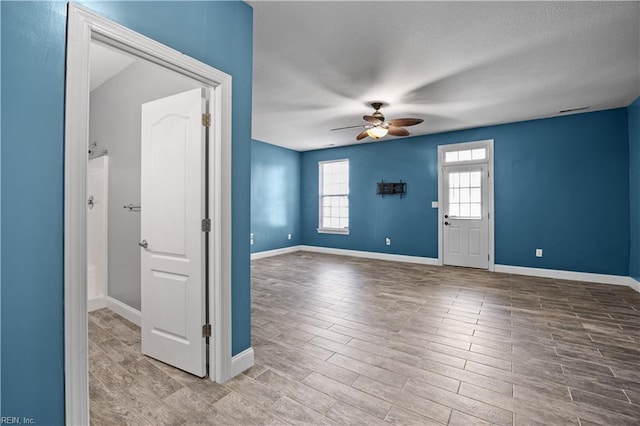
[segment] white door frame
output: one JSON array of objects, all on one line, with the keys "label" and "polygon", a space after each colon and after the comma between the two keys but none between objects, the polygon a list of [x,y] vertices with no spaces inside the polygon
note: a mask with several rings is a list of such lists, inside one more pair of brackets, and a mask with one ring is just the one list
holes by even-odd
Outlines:
[{"label": "white door frame", "polygon": [[469,161],[454,163],[456,165],[462,165],[482,163],[488,164],[489,174],[487,184],[488,210],[488,244],[489,262],[488,271],[495,271],[494,208],[494,139],[485,140],[452,144],[442,145],[438,145],[438,265],[443,266],[444,248],[444,205],[442,204],[444,199],[443,176],[443,168],[445,165],[443,159],[446,152],[486,147],[488,159],[484,160]]},{"label": "white door frame", "polygon": [[209,354],[211,380],[222,383],[231,377],[231,119],[231,76],[105,18],[77,4],[68,4],[65,123],[65,206],[64,233],[65,373],[65,422],[72,425],[89,424],[88,366],[88,325],[86,275],[86,190],[89,130],[89,54],[91,41],[96,40],[150,61],[198,81],[205,87],[213,88],[211,132],[209,136],[210,149],[209,166],[209,209],[212,220],[212,230],[209,234],[210,255],[208,260],[210,269],[209,318],[214,327]]}]

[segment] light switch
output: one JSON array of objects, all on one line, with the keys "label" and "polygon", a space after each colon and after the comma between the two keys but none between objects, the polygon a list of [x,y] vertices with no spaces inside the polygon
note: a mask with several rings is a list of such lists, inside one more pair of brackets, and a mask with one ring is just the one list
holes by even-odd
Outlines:
[{"label": "light switch", "polygon": [[431,206],[432,204],[432,208],[438,208],[439,206],[439,205],[438,201],[432,201]]}]

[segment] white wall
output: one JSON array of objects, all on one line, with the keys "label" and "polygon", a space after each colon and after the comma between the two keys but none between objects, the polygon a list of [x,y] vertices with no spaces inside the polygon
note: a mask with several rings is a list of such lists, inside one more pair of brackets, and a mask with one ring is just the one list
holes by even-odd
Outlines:
[{"label": "white wall", "polygon": [[123,209],[123,205],[133,204],[140,205],[141,166],[141,105],[147,102],[199,87],[200,84],[151,63],[139,60],[95,89],[90,96],[90,142],[97,141],[99,149],[109,149],[109,159],[108,263],[108,295],[140,311],[140,249],[137,244],[140,239],[140,213]]}]

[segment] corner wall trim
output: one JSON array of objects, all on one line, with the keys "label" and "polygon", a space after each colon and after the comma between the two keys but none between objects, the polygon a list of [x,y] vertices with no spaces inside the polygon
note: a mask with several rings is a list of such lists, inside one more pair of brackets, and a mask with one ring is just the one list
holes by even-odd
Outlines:
[{"label": "corner wall trim", "polygon": [[90,312],[107,307],[107,303],[106,296],[100,296],[88,300],[87,303],[87,311]]},{"label": "corner wall trim", "polygon": [[363,251],[344,249],[329,248],[325,247],[300,245],[299,250],[304,251],[347,256],[366,258],[382,260],[430,265],[438,265],[438,259],[432,258],[384,253]]},{"label": "corner wall trim", "polygon": [[632,277],[628,277],[628,286],[637,292],[640,293],[640,282],[635,279]]},{"label": "corner wall trim", "polygon": [[291,247],[286,247],[270,250],[263,251],[259,252],[251,253],[251,260],[264,258],[284,254],[299,251],[301,246],[289,246]]},{"label": "corner wall trim", "polygon": [[112,297],[106,296],[106,307],[121,316],[139,326],[141,326],[141,312]]},{"label": "corner wall trim", "polygon": [[249,348],[238,354],[232,357],[231,362],[231,376],[234,377],[237,375],[250,368],[254,365],[254,351],[252,347]]},{"label": "corner wall trim", "polygon": [[537,277],[551,278],[569,280],[606,284],[631,286],[629,281],[630,277],[626,276],[612,275],[592,273],[578,272],[562,270],[557,270],[538,268],[503,265],[495,264],[495,272],[507,273],[519,275],[525,275]]}]

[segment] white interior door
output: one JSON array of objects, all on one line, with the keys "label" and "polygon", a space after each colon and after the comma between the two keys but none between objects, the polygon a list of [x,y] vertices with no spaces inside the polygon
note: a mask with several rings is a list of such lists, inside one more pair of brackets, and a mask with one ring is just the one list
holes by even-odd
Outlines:
[{"label": "white interior door", "polygon": [[444,200],[443,211],[444,228],[443,226],[444,248],[443,264],[451,265],[480,268],[489,268],[489,243],[488,194],[487,190],[488,170],[488,164],[475,164],[471,165],[455,165],[443,167]]},{"label": "white interior door", "polygon": [[142,120],[141,263],[142,353],[200,377],[206,376],[206,342],[202,330],[206,314],[205,283],[205,235],[200,224],[205,215],[205,128],[202,124],[202,117],[206,107],[202,89],[196,89],[142,105]]}]

